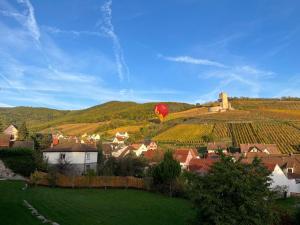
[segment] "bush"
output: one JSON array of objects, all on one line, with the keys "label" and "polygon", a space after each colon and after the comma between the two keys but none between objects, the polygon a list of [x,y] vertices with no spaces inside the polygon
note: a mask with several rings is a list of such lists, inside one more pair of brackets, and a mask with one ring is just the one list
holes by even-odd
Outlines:
[{"label": "bush", "polygon": [[32,150],[23,148],[12,148],[10,149],[5,149],[0,151],[0,158],[8,168],[9,168],[15,173],[19,174],[23,176],[29,177],[31,173],[33,173],[37,168],[35,161],[35,159],[33,153],[34,153]]}]

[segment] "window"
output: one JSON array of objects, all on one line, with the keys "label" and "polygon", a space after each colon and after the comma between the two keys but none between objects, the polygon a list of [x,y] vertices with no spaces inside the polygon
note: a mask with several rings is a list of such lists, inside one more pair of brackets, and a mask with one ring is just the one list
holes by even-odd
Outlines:
[{"label": "window", "polygon": [[86,153],[86,160],[90,160],[90,153]]},{"label": "window", "polygon": [[90,169],[90,165],[86,165],[86,171],[89,171]]},{"label": "window", "polygon": [[288,168],[288,173],[293,173],[293,168]]},{"label": "window", "polygon": [[60,158],[61,160],[65,160],[66,156],[65,158],[65,153],[60,153]]}]

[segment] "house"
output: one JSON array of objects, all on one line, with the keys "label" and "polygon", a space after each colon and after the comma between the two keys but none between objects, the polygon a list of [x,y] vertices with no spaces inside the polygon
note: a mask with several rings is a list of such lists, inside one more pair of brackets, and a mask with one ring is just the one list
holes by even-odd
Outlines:
[{"label": "house", "polygon": [[300,194],[300,183],[296,183],[298,182],[294,179],[288,179],[288,177],[287,177],[279,166],[278,164],[268,164],[264,163],[264,164],[268,169],[271,173],[270,178],[272,179],[271,188],[271,189],[275,189],[280,188],[285,190],[286,192],[287,197],[288,197],[293,194]]},{"label": "house", "polygon": [[147,148],[149,150],[157,150],[158,146],[156,142],[149,140],[151,141],[145,141],[144,144]]},{"label": "house", "polygon": [[129,146],[130,150],[132,150],[136,155],[137,156],[141,156],[144,151],[145,153],[148,149],[145,144],[141,143],[142,144],[136,143],[134,144],[133,144]]},{"label": "house", "polygon": [[129,134],[126,132],[117,132],[113,140],[113,143],[124,144],[125,141],[129,138]]},{"label": "house", "polygon": [[130,148],[128,146],[124,146],[120,148],[115,148],[117,149],[113,150],[111,154],[112,156],[113,157],[117,158],[121,158],[125,156],[130,153]]},{"label": "house", "polygon": [[164,152],[162,150],[158,149],[155,150],[151,149],[149,150],[148,150],[142,153],[142,156],[146,159],[152,164],[158,163],[158,162],[162,161],[162,160],[164,156]]},{"label": "house", "polygon": [[277,145],[275,144],[240,144],[240,148],[241,154],[245,157],[252,157],[256,156],[258,157],[266,155],[280,155],[281,153],[277,147]]},{"label": "house", "polygon": [[11,141],[14,141],[18,139],[18,130],[16,126],[11,124],[11,125],[8,126],[3,132],[4,134],[9,135],[10,135],[11,139]]},{"label": "house", "polygon": [[70,143],[59,144],[46,149],[42,150],[43,154],[43,157],[47,160],[50,165],[54,165],[60,163],[60,161],[65,162],[69,162],[72,167],[72,173],[77,174],[81,174],[85,173],[88,169],[96,170],[97,166],[98,151],[96,147],[84,144],[78,143],[74,143],[68,142]]},{"label": "house", "polygon": [[7,148],[11,147],[13,142],[11,140],[11,135],[3,134],[1,134],[0,137],[0,149],[3,148]]},{"label": "house", "polygon": [[227,153],[228,151],[227,152],[228,147],[226,143],[222,142],[209,142],[207,145],[207,152],[210,153],[216,153],[220,151],[224,152],[222,153]]},{"label": "house", "polygon": [[182,169],[186,169],[188,166],[191,159],[195,158],[199,158],[199,157],[198,153],[196,149],[176,149],[174,153],[173,154],[174,159],[176,159],[180,164],[182,168]]},{"label": "house", "polygon": [[216,160],[211,159],[207,158],[203,159],[198,158],[194,158],[192,159],[191,159],[187,168],[188,171],[194,172],[200,175],[204,175],[208,173],[210,168],[216,161]]}]

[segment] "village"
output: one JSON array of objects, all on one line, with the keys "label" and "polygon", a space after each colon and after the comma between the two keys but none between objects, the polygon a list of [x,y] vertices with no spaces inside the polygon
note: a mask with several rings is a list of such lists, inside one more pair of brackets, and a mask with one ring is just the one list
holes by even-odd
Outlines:
[{"label": "village", "polygon": [[[178,147],[172,150],[173,158],[179,162],[182,170],[191,172],[204,177],[209,171],[212,165],[220,160],[221,155],[225,155],[231,157],[233,161],[241,160],[242,163],[249,164],[256,158],[260,159],[263,164],[271,173],[272,184],[271,189],[280,189],[285,196],[300,196],[300,154],[282,154],[275,144],[244,143],[239,145],[239,150],[234,152],[230,152],[230,146],[225,142],[208,142],[204,149]],[[125,158],[128,156],[145,159],[148,165],[155,165],[159,163],[163,160],[165,150],[157,142],[149,140],[137,143],[128,143],[129,135],[127,132],[117,132],[111,141],[102,141],[100,134],[85,134],[81,136],[65,136],[61,133],[51,134],[51,141],[47,147],[41,150],[44,160],[50,165],[55,165],[61,163],[67,163],[72,165],[72,169],[68,171],[67,175],[83,175],[91,171],[97,173],[99,154],[104,158],[104,162],[111,158],[120,159]],[[0,150],[6,148],[28,148],[34,150],[34,141],[23,141],[18,138],[19,134],[17,127],[13,125],[9,125],[0,136]],[[0,171],[0,177],[5,175]]]}]

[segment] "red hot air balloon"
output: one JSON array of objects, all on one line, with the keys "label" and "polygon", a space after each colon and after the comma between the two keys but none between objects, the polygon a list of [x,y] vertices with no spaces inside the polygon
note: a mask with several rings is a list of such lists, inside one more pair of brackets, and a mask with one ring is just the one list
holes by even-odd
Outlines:
[{"label": "red hot air balloon", "polygon": [[160,103],[156,105],[154,109],[156,115],[159,117],[160,121],[164,121],[162,120],[168,115],[169,111],[168,106],[166,104]]}]

